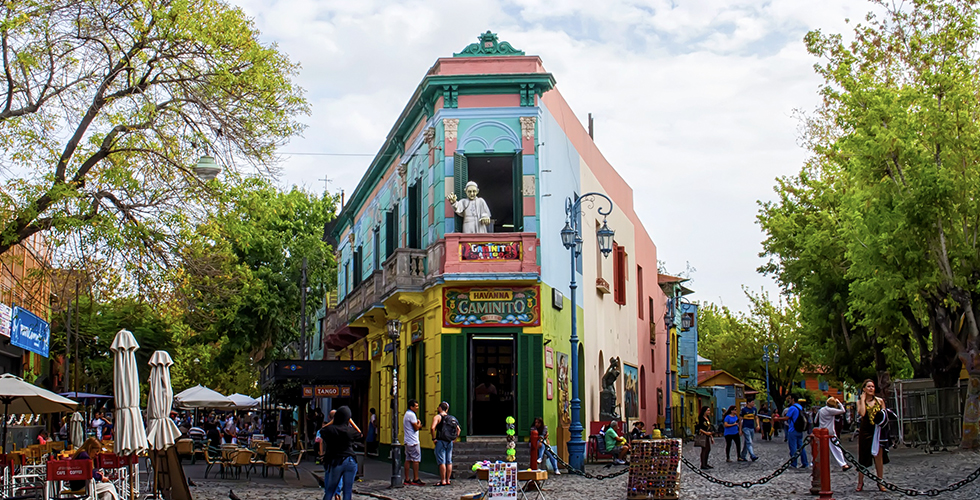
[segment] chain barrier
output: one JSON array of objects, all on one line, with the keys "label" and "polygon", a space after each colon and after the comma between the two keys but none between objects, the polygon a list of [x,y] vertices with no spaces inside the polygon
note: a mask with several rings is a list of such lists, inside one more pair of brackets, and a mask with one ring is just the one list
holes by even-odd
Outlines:
[{"label": "chain barrier", "polygon": [[804,451],[806,446],[812,441],[812,436],[807,436],[798,451],[787,460],[783,465],[767,476],[754,480],[737,482],[715,478],[701,469],[682,455],[682,460],[685,465],[695,473],[701,476],[710,482],[732,488],[739,486],[747,489],[753,486],[766,484],[782,474],[790,467],[792,462],[797,460],[801,456]]},{"label": "chain barrier", "polygon": [[859,463],[858,459],[856,458],[841,445],[837,437],[831,437],[831,442],[841,450],[846,460],[852,464],[858,471],[888,490],[901,493],[910,496],[925,496],[934,497],[943,493],[955,491],[980,478],[980,468],[977,469],[961,481],[951,484],[941,489],[917,490],[903,487],[890,483],[879,477],[872,471]]},{"label": "chain barrier", "polygon": [[621,470],[608,474],[591,474],[583,470],[578,470],[574,468],[566,462],[556,453],[554,451],[550,445],[545,445],[547,449],[562,467],[566,468],[570,473],[584,477],[588,479],[601,480],[609,479],[617,477],[627,473],[629,470],[629,466],[625,467]]}]

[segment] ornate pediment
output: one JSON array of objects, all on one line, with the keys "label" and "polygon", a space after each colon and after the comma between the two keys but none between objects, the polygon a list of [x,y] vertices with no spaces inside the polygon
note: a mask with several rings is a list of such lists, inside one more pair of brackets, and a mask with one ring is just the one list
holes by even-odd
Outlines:
[{"label": "ornate pediment", "polygon": [[500,42],[496,34],[488,30],[486,33],[481,34],[478,38],[479,42],[470,44],[459,53],[455,53],[453,57],[473,57],[496,56],[521,56],[525,55],[524,51],[517,50],[508,42]]}]

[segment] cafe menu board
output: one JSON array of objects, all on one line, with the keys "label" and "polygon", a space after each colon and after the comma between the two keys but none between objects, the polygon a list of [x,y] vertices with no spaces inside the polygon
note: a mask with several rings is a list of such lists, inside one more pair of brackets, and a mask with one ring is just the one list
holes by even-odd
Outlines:
[{"label": "cafe menu board", "polygon": [[11,333],[12,308],[6,304],[0,303],[0,335],[2,335],[9,338]]}]

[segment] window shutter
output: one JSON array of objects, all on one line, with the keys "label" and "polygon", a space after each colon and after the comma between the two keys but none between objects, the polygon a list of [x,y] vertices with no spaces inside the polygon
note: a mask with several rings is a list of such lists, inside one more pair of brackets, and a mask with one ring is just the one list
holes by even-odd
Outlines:
[{"label": "window shutter", "polygon": [[617,304],[622,305],[626,305],[626,260],[625,247],[614,244],[614,299]]},{"label": "window shutter", "polygon": [[[454,153],[454,187],[455,193],[458,199],[462,199],[466,197],[465,192],[465,187],[468,181],[468,163],[465,155],[458,153]],[[462,232],[462,217],[456,215],[455,222],[456,232]]]},{"label": "window shutter", "polygon": [[543,416],[544,381],[543,376],[543,348],[541,335],[519,333],[518,338],[518,351],[517,396],[518,400],[517,431],[520,438],[529,437],[530,423],[533,418]]},{"label": "window shutter", "polygon": [[465,334],[442,334],[442,366],[441,381],[442,399],[449,403],[450,409],[449,413],[457,417],[463,436],[467,435],[468,419],[468,389],[470,377],[467,368],[468,357],[466,338]]},{"label": "window shutter", "polygon": [[466,156],[459,153],[454,153],[454,186],[456,195],[460,199],[465,198],[465,186],[468,181],[468,165]]}]

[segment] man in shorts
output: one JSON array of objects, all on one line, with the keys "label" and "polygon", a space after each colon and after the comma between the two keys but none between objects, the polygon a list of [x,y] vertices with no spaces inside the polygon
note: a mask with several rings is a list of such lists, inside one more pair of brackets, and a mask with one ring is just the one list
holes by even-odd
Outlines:
[{"label": "man in shorts", "polygon": [[[403,428],[406,458],[404,476],[404,485],[417,485],[422,486],[426,484],[419,479],[418,475],[421,458],[421,451],[419,437],[419,430],[423,425],[417,414],[419,407],[418,401],[411,398],[408,402],[408,409],[405,413],[403,419]],[[409,480],[409,473],[410,469],[413,473],[414,480]]]},{"label": "man in shorts", "polygon": [[443,400],[438,407],[438,412],[434,417],[430,428],[435,445],[434,451],[440,474],[440,481],[436,486],[447,486],[451,484],[453,443],[458,437],[461,431],[457,419],[448,413],[449,404]]}]

